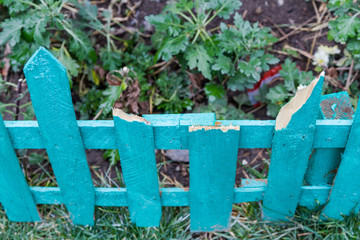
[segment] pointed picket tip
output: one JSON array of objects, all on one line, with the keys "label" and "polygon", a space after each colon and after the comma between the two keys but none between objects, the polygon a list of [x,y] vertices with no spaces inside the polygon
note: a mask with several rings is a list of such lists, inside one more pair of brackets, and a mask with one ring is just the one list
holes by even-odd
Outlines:
[{"label": "pointed picket tip", "polygon": [[27,62],[24,67],[24,73],[34,71],[39,71],[39,69],[43,69],[41,70],[44,71],[44,69],[48,69],[52,71],[54,71],[54,69],[66,72],[65,68],[58,59],[54,57],[52,53],[45,48],[44,47],[40,47],[31,57]]}]

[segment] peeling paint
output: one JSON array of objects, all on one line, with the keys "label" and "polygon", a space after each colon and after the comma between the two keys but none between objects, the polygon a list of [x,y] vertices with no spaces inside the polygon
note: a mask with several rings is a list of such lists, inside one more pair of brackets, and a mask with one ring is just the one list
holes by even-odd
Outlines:
[{"label": "peeling paint", "polygon": [[314,79],[309,85],[303,88],[298,90],[295,95],[290,101],[290,102],[285,105],[281,108],[279,113],[276,119],[276,123],[275,130],[280,130],[286,128],[290,121],[293,115],[294,114],[305,104],[311,95],[313,90],[322,76],[323,78],[325,74],[324,70],[318,78]]},{"label": "peeling paint", "polygon": [[127,114],[123,111],[120,109],[113,108],[113,116],[116,116],[126,121],[131,122],[137,121],[138,122],[142,122],[148,125],[151,125],[151,123],[143,118],[139,116],[137,116],[133,114]]},{"label": "peeling paint", "polygon": [[238,131],[240,130],[240,126],[235,126],[229,125],[231,126],[190,126],[189,128],[189,132],[191,132],[201,130],[206,130],[204,131],[213,130],[220,130],[224,132],[225,133],[229,130],[234,130]]}]

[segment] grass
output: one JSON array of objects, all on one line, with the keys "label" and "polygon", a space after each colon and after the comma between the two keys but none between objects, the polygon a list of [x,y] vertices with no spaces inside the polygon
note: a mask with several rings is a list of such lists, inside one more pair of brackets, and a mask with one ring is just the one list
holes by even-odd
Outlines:
[{"label": "grass", "polygon": [[[95,207],[95,226],[74,226],[70,220],[69,215],[64,205],[38,205],[38,210],[43,218],[43,222],[33,223],[22,223],[10,222],[7,218],[4,211],[0,209],[0,239],[360,239],[360,214],[352,214],[342,220],[320,220],[320,208],[312,211],[302,207],[298,208],[294,217],[290,222],[273,223],[261,220],[261,201],[252,203],[234,204],[231,219],[231,228],[230,232],[190,233],[190,216],[188,207],[163,207],[163,215],[160,226],[156,228],[140,228],[131,224],[127,207]],[[37,164],[39,169],[34,170],[34,164],[31,172],[25,171],[29,183],[33,186],[57,186],[52,172],[47,170],[48,158]],[[94,182],[97,187],[110,187],[114,183],[105,172],[97,172],[98,179]],[[123,186],[122,174],[118,171],[116,182]],[[23,168],[27,170],[29,166],[26,161],[22,161]],[[162,186],[168,186],[166,179],[161,182]]]},{"label": "grass", "polygon": [[341,221],[325,221],[319,220],[319,212],[311,212],[302,208],[298,209],[295,217],[292,221],[274,224],[260,220],[260,210],[259,203],[247,203],[234,205],[231,221],[231,231],[218,233],[209,233],[193,234],[189,232],[189,208],[171,207],[163,207],[163,216],[160,227],[156,228],[138,228],[130,222],[128,211],[126,207],[95,207],[96,222],[94,227],[75,226],[70,222],[68,213],[63,205],[47,205],[39,206],[39,210],[43,218],[43,222],[35,223],[17,223],[8,221],[3,210],[0,211],[0,238],[3,239],[237,239],[354,239],[358,239],[360,235],[360,214],[352,215]]}]

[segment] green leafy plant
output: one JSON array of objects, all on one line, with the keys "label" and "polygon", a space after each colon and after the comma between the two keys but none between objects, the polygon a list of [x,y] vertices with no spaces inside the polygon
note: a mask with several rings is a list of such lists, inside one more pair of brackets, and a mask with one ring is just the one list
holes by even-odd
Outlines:
[{"label": "green leafy plant", "polygon": [[289,59],[286,59],[284,63],[281,65],[282,69],[279,73],[282,78],[283,78],[284,82],[275,86],[270,88],[266,84],[260,89],[259,100],[262,102],[267,103],[267,110],[268,115],[275,117],[278,113],[281,107],[287,102],[294,96],[298,87],[302,85],[308,85],[314,78],[312,72],[306,72],[302,71],[297,67],[295,62],[293,62]]},{"label": "green leafy plant", "polygon": [[77,76],[78,65],[72,65],[74,60],[70,56],[69,51],[77,60],[86,61],[93,64],[96,60],[96,55],[88,36],[82,27],[62,12],[66,1],[55,1],[51,0],[45,1],[8,1],[4,0],[3,5],[8,8],[9,14],[9,18],[5,19],[0,25],[3,30],[0,33],[0,45],[4,45],[8,42],[13,51],[10,57],[13,70],[17,72],[20,68],[41,45],[48,48],[58,43],[61,47],[54,52],[58,52],[58,56],[63,56],[61,59],[63,64],[68,67],[68,73],[72,76]]},{"label": "green leafy plant", "polygon": [[360,4],[358,1],[346,0],[330,0],[328,3],[328,7],[330,11],[332,11],[336,18],[328,23],[329,30],[328,37],[329,40],[333,40],[339,43],[346,44],[346,50],[352,55],[347,57],[351,60],[346,62],[349,66],[352,59],[355,62],[354,67],[356,70],[360,69],[360,8]]},{"label": "green leafy plant", "polygon": [[[157,47],[158,50],[154,59],[155,62],[161,59],[168,61],[175,56],[175,57],[182,66],[198,71],[208,80],[213,80],[218,79],[220,83],[227,82],[227,87],[231,90],[243,90],[247,87],[252,87],[254,83],[260,79],[260,73],[269,69],[269,65],[277,63],[279,60],[272,55],[265,53],[264,48],[277,40],[270,33],[269,27],[260,28],[258,24],[251,24],[236,13],[234,17],[234,21],[233,25],[227,25],[223,22],[216,29],[209,29],[209,24],[217,17],[221,19],[229,19],[231,14],[241,6],[241,2],[237,0],[212,0],[208,1],[202,0],[192,1],[182,0],[171,2],[160,15],[151,15],[146,18],[149,22],[155,26],[156,32],[153,38],[153,42]],[[220,97],[224,91],[223,84],[208,83],[205,89],[207,94],[208,92],[214,101],[215,96]]]},{"label": "green leafy plant", "polygon": [[183,72],[179,74],[174,72],[169,73],[165,70],[158,78],[155,83],[159,89],[159,93],[156,93],[155,96],[154,104],[158,109],[162,109],[168,113],[181,113],[185,110],[191,110],[194,103],[190,100],[191,96],[189,89],[190,82],[188,76]]}]

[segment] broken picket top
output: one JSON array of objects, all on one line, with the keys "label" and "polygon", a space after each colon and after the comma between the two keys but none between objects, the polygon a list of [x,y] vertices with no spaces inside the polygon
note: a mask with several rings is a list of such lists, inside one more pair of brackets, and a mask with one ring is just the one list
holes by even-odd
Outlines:
[{"label": "broken picket top", "polygon": [[[40,48],[28,62],[24,70],[26,75],[37,121],[3,121],[0,117],[0,159],[1,163],[0,170],[12,169],[12,176],[0,178],[0,200],[11,221],[40,221],[35,204],[65,204],[75,224],[90,225],[94,223],[93,212],[95,206],[128,206],[131,219],[137,226],[159,226],[162,206],[190,206],[191,231],[222,231],[228,229],[233,203],[264,201],[264,218],[276,220],[288,220],[297,205],[313,208],[317,200],[321,205],[329,202],[323,214],[338,218],[359,202],[357,191],[358,187],[345,176],[349,171],[353,171],[358,142],[357,135],[357,119],[352,125],[352,120],[338,120],[337,116],[341,112],[336,105],[321,105],[320,98],[323,76],[313,81],[307,89],[299,92],[292,102],[287,105],[278,117],[279,121],[258,121],[238,120],[217,122],[214,114],[177,114],[145,115],[141,118],[114,109],[114,120],[104,121],[76,121],[72,104],[69,83],[63,66],[46,49]],[[94,188],[83,149],[119,149],[126,188]],[[154,149],[190,149],[190,190],[175,188],[159,188],[158,177],[154,154]],[[50,160],[60,187],[28,187],[21,172],[13,149],[48,149]],[[346,160],[340,163],[339,174],[336,178],[334,188],[330,196],[331,186],[326,184],[305,186],[301,184],[305,174],[307,162],[313,147],[317,151],[325,149],[332,150],[346,147]],[[268,181],[245,180],[240,188],[234,188],[237,156],[237,148],[274,148]],[[329,108],[337,115],[329,120],[315,120],[319,107],[324,115]],[[347,146],[347,139],[351,129],[350,142]],[[298,97],[302,100],[301,104],[295,104]],[[20,209],[28,209],[22,215]],[[36,84],[40,81],[47,84]],[[291,114],[285,115],[288,110]],[[314,170],[311,175],[317,174]]]}]

